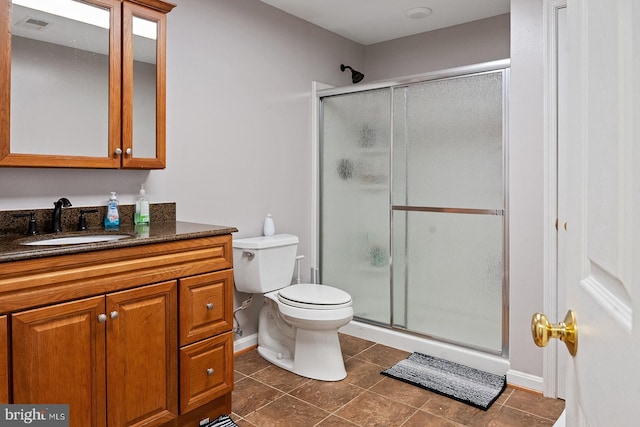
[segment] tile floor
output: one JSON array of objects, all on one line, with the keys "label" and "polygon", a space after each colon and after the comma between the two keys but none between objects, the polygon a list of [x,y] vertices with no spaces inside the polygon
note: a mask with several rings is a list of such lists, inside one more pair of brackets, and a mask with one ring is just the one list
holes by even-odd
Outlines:
[{"label": "tile floor", "polygon": [[508,387],[493,405],[486,412],[405,383],[383,376],[379,372],[407,357],[410,353],[340,333],[340,339],[348,376],[340,382],[322,382],[301,377],[270,364],[260,357],[255,349],[239,354],[235,359],[235,388],[232,395],[233,405],[232,419],[241,427],[253,426],[262,427],[313,427],[349,427],[360,426],[364,427],[491,426],[527,427],[538,426],[552,426],[564,408],[564,401],[545,398],[536,394]]}]

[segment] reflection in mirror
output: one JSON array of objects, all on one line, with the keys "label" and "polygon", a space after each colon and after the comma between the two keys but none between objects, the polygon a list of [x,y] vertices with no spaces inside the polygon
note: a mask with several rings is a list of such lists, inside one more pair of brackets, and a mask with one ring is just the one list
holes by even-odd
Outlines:
[{"label": "reflection in mirror", "polygon": [[133,155],[137,158],[156,158],[156,114],[157,50],[157,22],[151,21],[133,16],[133,98]]},{"label": "reflection in mirror", "polygon": [[13,0],[11,31],[11,153],[89,156],[108,157],[109,119],[109,41],[110,13],[108,9],[71,0]]}]

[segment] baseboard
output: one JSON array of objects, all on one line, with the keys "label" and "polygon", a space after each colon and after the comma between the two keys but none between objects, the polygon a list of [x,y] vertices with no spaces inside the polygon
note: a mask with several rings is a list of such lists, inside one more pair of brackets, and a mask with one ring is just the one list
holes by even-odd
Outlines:
[{"label": "baseboard", "polygon": [[566,410],[564,410],[556,422],[553,426],[554,427],[565,427],[566,425]]},{"label": "baseboard", "polygon": [[412,352],[416,351],[499,375],[503,375],[509,371],[510,365],[508,360],[499,356],[489,354],[421,337],[356,321],[353,321],[341,328],[340,332],[402,350]]},{"label": "baseboard", "polygon": [[522,388],[534,391],[539,393],[543,393],[544,385],[543,378],[522,372],[516,371],[510,369],[507,373],[507,383],[516,387]]},{"label": "baseboard", "polygon": [[257,346],[258,342],[258,334],[254,332],[254,334],[234,340],[234,353],[237,353],[249,348]]}]

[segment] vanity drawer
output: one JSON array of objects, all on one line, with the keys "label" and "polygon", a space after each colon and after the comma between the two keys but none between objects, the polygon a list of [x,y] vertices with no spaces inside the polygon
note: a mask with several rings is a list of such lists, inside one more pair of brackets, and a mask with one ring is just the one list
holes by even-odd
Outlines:
[{"label": "vanity drawer", "polygon": [[180,351],[180,412],[183,413],[213,400],[233,390],[233,332],[228,332],[221,335],[184,347]]},{"label": "vanity drawer", "polygon": [[232,329],[233,325],[233,269],[219,271],[180,279],[179,293],[180,303],[180,346],[186,345]]}]

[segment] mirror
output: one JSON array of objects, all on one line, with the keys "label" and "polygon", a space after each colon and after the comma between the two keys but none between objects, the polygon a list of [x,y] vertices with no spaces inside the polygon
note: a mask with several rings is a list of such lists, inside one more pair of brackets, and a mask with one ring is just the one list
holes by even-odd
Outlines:
[{"label": "mirror", "polygon": [[11,97],[10,141],[11,153],[44,155],[109,157],[110,119],[110,46],[111,11],[109,7],[70,0],[13,0],[11,26]]},{"label": "mirror", "polygon": [[157,116],[156,111],[157,61],[157,42],[158,26],[156,22],[141,18],[134,15],[132,19],[133,31],[133,137],[132,144],[134,149],[133,153],[134,157],[151,158],[156,158],[156,124]]}]

